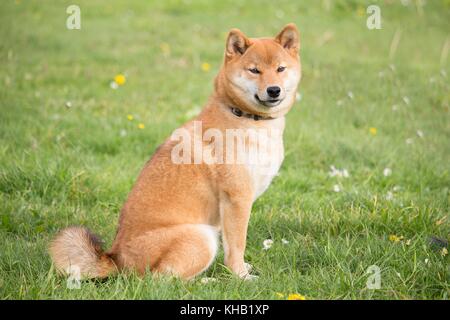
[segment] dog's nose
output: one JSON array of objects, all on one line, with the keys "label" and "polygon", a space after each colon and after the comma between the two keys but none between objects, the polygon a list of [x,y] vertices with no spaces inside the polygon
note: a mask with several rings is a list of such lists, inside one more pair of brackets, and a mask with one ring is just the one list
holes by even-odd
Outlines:
[{"label": "dog's nose", "polygon": [[267,88],[267,94],[272,98],[276,98],[280,95],[281,89],[280,87],[276,86],[271,86]]}]

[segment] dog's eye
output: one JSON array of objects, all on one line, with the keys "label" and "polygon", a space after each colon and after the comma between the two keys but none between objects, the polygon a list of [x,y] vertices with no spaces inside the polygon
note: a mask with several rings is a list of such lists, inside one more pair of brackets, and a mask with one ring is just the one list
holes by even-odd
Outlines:
[{"label": "dog's eye", "polygon": [[279,66],[277,70],[277,72],[282,72],[287,68],[283,66]]},{"label": "dog's eye", "polygon": [[252,73],[254,74],[258,74],[261,72],[256,68],[249,68],[251,69],[247,69]]}]

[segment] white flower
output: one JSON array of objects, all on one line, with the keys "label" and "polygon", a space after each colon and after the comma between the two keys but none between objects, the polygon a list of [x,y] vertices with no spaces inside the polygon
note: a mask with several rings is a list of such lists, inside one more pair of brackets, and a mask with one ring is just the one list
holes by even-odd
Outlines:
[{"label": "white flower", "polygon": [[386,200],[390,201],[393,200],[394,196],[392,192],[390,191],[388,191],[386,195]]},{"label": "white flower", "polygon": [[281,240],[283,244],[289,244],[289,241],[283,238],[282,240]]},{"label": "white flower", "polygon": [[413,139],[411,138],[409,138],[405,140],[406,144],[412,144],[413,143]]},{"label": "white flower", "polygon": [[349,176],[349,174],[347,170],[347,169],[343,169],[342,172],[342,176],[346,178],[350,177]]},{"label": "white flower", "polygon": [[410,104],[410,100],[406,95],[405,97],[404,95],[403,100],[405,103],[405,104],[409,105]]},{"label": "white flower", "polygon": [[423,131],[419,130],[417,130],[416,133],[418,137],[423,138],[424,135]]},{"label": "white flower", "polygon": [[119,85],[114,81],[113,80],[110,84],[110,87],[115,90],[116,89],[117,89]]},{"label": "white flower", "polygon": [[212,282],[216,282],[217,280],[216,278],[210,277],[204,277],[199,281],[203,284],[206,284]]},{"label": "white flower", "polygon": [[339,185],[335,184],[333,187],[333,191],[337,193],[341,191],[341,189]]},{"label": "white flower", "polygon": [[348,93],[347,94],[350,99],[354,99],[354,95],[352,91],[348,91]]},{"label": "white flower", "polygon": [[335,176],[339,177],[343,177],[347,178],[349,177],[349,173],[347,169],[341,169],[343,170],[338,169],[333,165],[331,165],[330,168],[329,176],[331,177],[335,177]]},{"label": "white flower", "polygon": [[195,106],[191,109],[186,112],[186,116],[187,118],[191,118],[199,114],[201,110],[201,108],[200,107],[196,105],[197,106]]},{"label": "white flower", "polygon": [[383,171],[383,175],[386,177],[390,176],[392,174],[392,170],[389,168],[385,168]]},{"label": "white flower", "polygon": [[263,250],[267,250],[270,249],[273,244],[273,240],[271,239],[267,239],[263,241]]}]

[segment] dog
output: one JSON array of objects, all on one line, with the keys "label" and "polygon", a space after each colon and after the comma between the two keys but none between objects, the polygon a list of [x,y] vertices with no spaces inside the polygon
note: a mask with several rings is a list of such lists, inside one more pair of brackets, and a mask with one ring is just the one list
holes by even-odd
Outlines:
[{"label": "dog", "polygon": [[[82,279],[103,278],[123,270],[133,270],[143,276],[148,270],[153,273],[173,275],[185,279],[191,279],[206,270],[214,260],[219,246],[219,234],[221,234],[224,253],[224,263],[234,274],[243,279],[252,279],[251,266],[244,261],[248,225],[253,202],[265,191],[280,168],[284,155],[282,134],[285,126],[285,116],[293,106],[301,77],[300,48],[300,35],[295,24],[287,24],[275,38],[249,38],[238,29],[231,29],[227,38],[223,64],[214,81],[214,91],[206,105],[198,116],[177,130],[188,135],[189,141],[183,145],[173,135],[161,145],[143,168],[121,211],[117,233],[110,250],[104,253],[99,238],[83,227],[69,227],[60,231],[49,245],[50,254],[57,271],[68,274],[74,266]],[[228,130],[250,130],[267,133],[264,139],[251,139],[247,134],[243,139],[244,155],[251,156],[257,150],[258,156],[271,165],[232,161],[219,161],[224,152],[211,149],[211,144],[217,146],[220,136],[227,136]],[[206,161],[200,157],[195,145],[202,147],[203,152],[209,152],[211,161]],[[221,143],[226,151],[237,151],[237,147],[227,140]],[[183,146],[189,149],[194,144],[194,150],[181,150]]]}]

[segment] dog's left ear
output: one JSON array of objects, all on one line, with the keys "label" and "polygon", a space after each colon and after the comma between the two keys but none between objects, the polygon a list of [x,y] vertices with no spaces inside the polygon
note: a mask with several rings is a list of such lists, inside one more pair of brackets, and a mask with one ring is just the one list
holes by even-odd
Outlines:
[{"label": "dog's left ear", "polygon": [[300,49],[300,37],[299,32],[295,24],[291,23],[285,26],[279,34],[275,37],[275,41],[277,41],[280,45],[291,53],[293,54],[297,54]]}]

